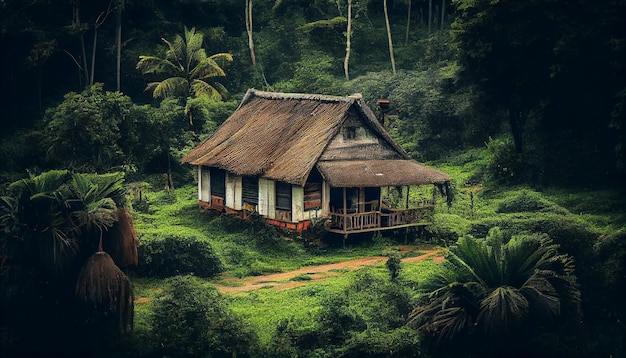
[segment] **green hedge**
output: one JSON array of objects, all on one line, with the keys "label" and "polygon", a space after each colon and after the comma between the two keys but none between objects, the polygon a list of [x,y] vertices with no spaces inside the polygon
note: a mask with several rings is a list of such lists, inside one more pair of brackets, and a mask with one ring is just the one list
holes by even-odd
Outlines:
[{"label": "green hedge", "polygon": [[222,272],[224,268],[222,263],[215,253],[209,242],[199,240],[195,237],[175,236],[141,236],[139,242],[138,248],[139,264],[136,271],[140,274],[146,276],[167,277],[184,274],[193,274],[200,277],[210,277]]},{"label": "green hedge", "polygon": [[593,246],[599,237],[599,233],[597,232],[586,223],[573,216],[567,216],[551,212],[539,212],[541,213],[509,214],[502,214],[492,218],[484,219],[472,224],[468,234],[477,237],[486,237],[489,231],[493,227],[498,226],[504,231],[514,235],[524,233],[545,233],[557,243],[561,246],[562,251],[575,257],[577,262],[577,269],[587,265],[593,250]]}]

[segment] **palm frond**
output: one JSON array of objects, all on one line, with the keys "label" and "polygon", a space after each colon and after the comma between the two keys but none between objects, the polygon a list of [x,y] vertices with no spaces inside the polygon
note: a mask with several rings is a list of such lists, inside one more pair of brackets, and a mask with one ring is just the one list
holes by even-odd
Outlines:
[{"label": "palm frond", "polygon": [[451,307],[442,310],[436,313],[432,321],[426,328],[428,330],[436,333],[438,337],[438,341],[445,340],[452,340],[458,335],[470,331],[473,326],[473,317],[460,307]]},{"label": "palm frond", "polygon": [[544,250],[539,241],[528,237],[513,237],[507,245],[505,255],[505,268],[508,284],[517,287],[521,287],[534,273],[537,268],[539,262],[544,254]]},{"label": "palm frond", "polygon": [[189,83],[185,78],[179,77],[171,77],[159,82],[150,83],[146,88],[148,91],[148,87],[152,88],[154,98],[183,97],[190,95],[187,91],[189,87]]},{"label": "palm frond", "polygon": [[204,59],[197,64],[190,73],[190,78],[204,79],[216,77],[221,77],[226,76],[225,72],[222,67],[217,61],[219,60],[226,61],[232,61],[232,55],[225,53],[219,53],[221,54],[216,54]]},{"label": "palm frond", "polygon": [[475,322],[486,331],[496,336],[501,332],[507,332],[512,328],[516,327],[528,316],[529,308],[529,303],[525,296],[520,293],[518,289],[508,286],[503,286],[495,289],[480,302],[480,312]]},{"label": "palm frond", "polygon": [[450,252],[452,253],[450,261],[460,269],[470,273],[475,280],[487,287],[498,287],[502,281],[502,278],[498,263],[492,255],[489,255],[489,251],[484,241],[480,241],[470,236],[460,238],[457,242],[457,245],[450,248]]},{"label": "palm frond", "polygon": [[159,74],[176,74],[181,73],[182,70],[180,66],[170,60],[154,56],[139,56],[140,60],[135,67],[143,74],[148,74],[152,73]]},{"label": "palm frond", "polygon": [[40,218],[45,222],[41,235],[38,239],[42,241],[36,244],[39,249],[39,261],[43,263],[51,272],[58,273],[64,272],[72,258],[76,255],[79,249],[79,241],[77,237],[78,231],[76,227],[70,222],[62,212],[52,210],[47,218]]},{"label": "palm frond", "polygon": [[550,281],[550,280],[539,275],[535,275],[530,278],[520,290],[532,305],[535,315],[539,317],[548,318],[557,317],[561,312],[561,300],[557,291]]},{"label": "palm frond", "polygon": [[16,231],[19,224],[19,211],[18,200],[10,196],[0,196],[0,233],[5,233],[5,234]]},{"label": "palm frond", "polygon": [[213,86],[204,81],[195,79],[196,80],[192,80],[192,90],[196,98],[205,95],[210,99],[218,101],[222,99],[222,96],[218,90]]},{"label": "palm frond", "polygon": [[166,52],[166,57],[171,63],[175,64],[179,72],[185,72],[185,58],[186,48],[185,43],[183,39],[180,35],[176,35],[173,42],[171,42],[163,38],[161,39],[167,44],[168,48]]},{"label": "palm frond", "polygon": [[191,58],[190,64],[190,68],[195,66],[192,65],[195,63],[197,67],[197,64],[202,62],[206,60],[207,58],[206,50],[202,48],[200,48],[190,54]]},{"label": "palm frond", "polygon": [[137,237],[131,216],[127,207],[118,207],[117,212],[117,220],[110,229],[104,232],[103,245],[105,251],[110,254],[115,263],[118,267],[135,266],[138,264],[137,242]]}]

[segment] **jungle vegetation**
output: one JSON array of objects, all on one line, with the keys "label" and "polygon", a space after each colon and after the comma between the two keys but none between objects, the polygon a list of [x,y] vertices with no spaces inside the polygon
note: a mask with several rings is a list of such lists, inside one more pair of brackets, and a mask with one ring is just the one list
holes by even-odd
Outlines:
[{"label": "jungle vegetation", "polygon": [[[104,355],[165,356],[370,357],[547,356],[624,356],[626,314],[623,304],[626,252],[625,174],[626,2],[510,0],[185,0],[163,1],[113,0],[6,0],[0,2],[0,128],[0,356],[63,354],[67,356]],[[300,236],[278,232],[257,222],[244,223],[196,210],[193,169],[179,164],[181,156],[208,136],[234,111],[246,89],[348,95],[359,92],[375,111],[377,98],[391,100],[384,126],[412,157],[451,174],[454,203],[438,205],[433,226],[408,236],[412,243],[443,248],[445,262],[401,263],[403,235],[388,234],[356,239],[344,250],[320,231]],[[390,256],[387,264],[344,274],[340,279],[281,292],[267,290],[231,297],[214,290],[221,273],[242,277],[379,254]]]}]

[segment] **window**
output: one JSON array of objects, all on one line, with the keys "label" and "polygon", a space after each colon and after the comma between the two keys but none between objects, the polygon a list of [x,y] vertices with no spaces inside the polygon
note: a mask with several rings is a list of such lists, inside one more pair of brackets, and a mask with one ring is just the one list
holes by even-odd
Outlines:
[{"label": "window", "polygon": [[243,176],[242,181],[242,196],[243,202],[251,204],[258,204],[259,189],[258,180],[256,177]]},{"label": "window", "polygon": [[356,137],[357,127],[351,126],[347,126],[343,128],[343,139],[346,140],[351,140],[356,139]]},{"label": "window", "polygon": [[217,168],[210,168],[210,177],[211,195],[215,195],[223,197],[225,196],[226,189],[225,180],[225,171]]},{"label": "window", "polygon": [[291,211],[292,197],[291,198],[292,190],[290,184],[280,182],[276,182],[276,209]]}]

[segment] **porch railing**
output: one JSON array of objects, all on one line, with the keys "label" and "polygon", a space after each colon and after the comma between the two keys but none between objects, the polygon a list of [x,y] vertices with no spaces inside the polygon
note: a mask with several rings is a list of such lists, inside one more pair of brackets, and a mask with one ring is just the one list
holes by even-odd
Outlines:
[{"label": "porch railing", "polygon": [[330,230],[345,232],[370,231],[378,229],[392,229],[398,227],[403,227],[428,223],[434,207],[429,205],[417,208],[405,209],[392,209],[381,211],[374,211],[359,213],[356,212],[352,213],[332,212],[331,217]]}]

